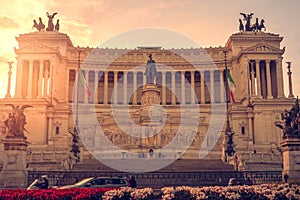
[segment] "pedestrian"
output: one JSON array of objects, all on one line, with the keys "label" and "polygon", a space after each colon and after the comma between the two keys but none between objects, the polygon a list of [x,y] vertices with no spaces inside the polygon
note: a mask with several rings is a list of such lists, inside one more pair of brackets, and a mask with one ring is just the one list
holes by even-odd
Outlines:
[{"label": "pedestrian", "polygon": [[286,173],[285,172],[284,179],[284,183],[288,183],[289,175]]},{"label": "pedestrian", "polygon": [[40,184],[39,183],[39,188],[42,189],[48,189],[49,185],[49,183],[48,179],[46,175],[43,175],[42,178],[42,180]]},{"label": "pedestrian", "polygon": [[132,175],[129,180],[129,183],[132,188],[136,188],[137,184],[134,176]]}]

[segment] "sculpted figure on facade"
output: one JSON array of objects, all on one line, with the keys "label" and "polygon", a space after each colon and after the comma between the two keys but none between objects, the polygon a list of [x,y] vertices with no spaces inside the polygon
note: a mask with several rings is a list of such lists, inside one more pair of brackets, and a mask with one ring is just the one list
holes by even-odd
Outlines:
[{"label": "sculpted figure on facade", "polygon": [[156,67],[155,62],[152,58],[152,54],[149,55],[149,60],[147,61],[146,68],[144,75],[146,75],[146,83],[149,84],[154,84],[154,81],[156,76],[157,70],[156,72]]},{"label": "sculpted figure on facade", "polygon": [[262,31],[263,29],[266,30],[266,27],[264,25],[264,21],[265,23],[264,19],[261,19],[260,24],[258,18],[256,18],[256,22],[253,24],[251,24],[251,20],[253,13],[247,14],[243,13],[239,13],[244,17],[244,21],[246,21],[245,27],[243,24],[241,19],[239,19],[239,31],[254,31],[259,32],[257,31]]},{"label": "sculpted figure on facade", "polygon": [[32,28],[35,28],[39,31],[44,31],[45,27],[45,26],[42,21],[41,17],[39,17],[39,22],[38,24],[36,20],[33,20],[34,24]]},{"label": "sculpted figure on facade", "polygon": [[253,13],[248,14],[240,13],[244,18],[245,22],[246,20],[245,31],[252,31],[251,24],[251,20]]},{"label": "sculpted figure on facade", "polygon": [[24,131],[25,131],[29,132],[25,129],[26,121],[26,117],[24,113],[24,111],[26,108],[33,107],[29,105],[23,105],[20,109],[20,106],[16,106],[12,104],[5,104],[5,106],[11,106],[12,110],[12,113],[9,113],[9,118],[3,122],[5,123],[5,124],[8,129],[8,137],[25,137],[24,135]]},{"label": "sculpted figure on facade", "polygon": [[53,21],[54,18],[57,13],[58,12],[56,12],[51,15],[47,12],[46,15],[48,18],[48,28],[47,26],[46,31],[53,31],[54,30],[54,26]]},{"label": "sculpted figure on facade", "polygon": [[244,31],[244,26],[241,19],[239,19],[239,31]]},{"label": "sculpted figure on facade", "polygon": [[284,126],[281,124],[277,123],[276,126],[283,130],[283,138],[296,138],[294,137],[300,138],[299,126],[298,124],[300,121],[300,115],[299,102],[298,98],[297,98],[294,105],[291,109],[292,110],[285,110],[281,115],[282,120],[284,120]]}]

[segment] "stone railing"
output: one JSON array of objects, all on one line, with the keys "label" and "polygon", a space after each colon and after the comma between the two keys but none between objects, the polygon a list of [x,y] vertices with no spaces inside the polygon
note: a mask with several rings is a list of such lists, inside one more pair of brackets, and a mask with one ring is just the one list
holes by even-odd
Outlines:
[{"label": "stone railing", "polygon": [[[254,184],[269,183],[276,183],[281,182],[282,177],[281,175],[281,171],[274,172],[266,171],[253,171],[249,172],[184,172],[157,172],[134,174],[136,178],[139,187],[146,187],[159,188],[169,186],[179,186],[183,185],[190,186],[198,186],[221,185],[227,185],[230,178],[244,179],[248,177],[251,179]],[[76,179],[80,180],[87,177],[100,176],[121,176],[123,177],[131,175],[133,174],[118,172],[96,172],[62,171],[28,171],[28,183],[30,183],[37,177],[41,177],[43,174],[48,176],[50,185],[55,185],[59,186],[64,185],[71,184],[75,183]]]}]

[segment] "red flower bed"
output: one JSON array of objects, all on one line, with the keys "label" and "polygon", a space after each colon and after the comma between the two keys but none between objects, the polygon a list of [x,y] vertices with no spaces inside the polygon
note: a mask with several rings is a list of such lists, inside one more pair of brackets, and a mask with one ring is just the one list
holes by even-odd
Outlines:
[{"label": "red flower bed", "polygon": [[44,190],[46,189],[30,190],[20,190],[22,189],[14,190],[11,189],[7,190],[0,190],[0,200],[90,200],[101,199],[102,195],[107,191],[112,190],[112,188],[98,188],[94,189],[82,188],[74,188],[72,189],[50,189]]}]

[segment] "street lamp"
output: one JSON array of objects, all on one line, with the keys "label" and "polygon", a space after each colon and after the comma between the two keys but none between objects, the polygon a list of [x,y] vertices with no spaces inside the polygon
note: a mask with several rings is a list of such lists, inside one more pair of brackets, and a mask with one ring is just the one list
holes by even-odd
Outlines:
[{"label": "street lamp", "polygon": [[229,111],[229,94],[228,77],[228,73],[227,62],[226,58],[227,52],[223,50],[224,54],[225,69],[224,76],[226,96],[226,125],[225,134],[227,138],[227,143],[225,153],[226,156],[231,157],[235,154],[233,139],[234,132],[232,130],[230,126]]}]

